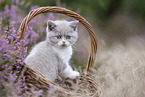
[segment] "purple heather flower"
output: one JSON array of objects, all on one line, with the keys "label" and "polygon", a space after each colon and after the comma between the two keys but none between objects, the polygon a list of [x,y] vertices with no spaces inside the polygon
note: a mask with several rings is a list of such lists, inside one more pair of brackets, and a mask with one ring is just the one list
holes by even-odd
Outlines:
[{"label": "purple heather flower", "polygon": [[9,17],[10,16],[10,12],[9,7],[7,4],[4,9],[5,11],[5,17]]},{"label": "purple heather flower", "polygon": [[18,4],[19,2],[19,0],[12,0],[12,3],[14,3]]},{"label": "purple heather flower", "polygon": [[24,83],[22,81],[18,84],[22,85]]},{"label": "purple heather flower", "polygon": [[56,89],[56,86],[52,85],[54,84],[49,84],[49,87],[55,89]]},{"label": "purple heather flower", "polygon": [[48,19],[50,20],[54,20],[55,16],[54,13],[50,12],[49,14],[48,12]]},{"label": "purple heather flower", "polygon": [[8,67],[8,64],[5,64],[5,67]]},{"label": "purple heather flower", "polygon": [[18,68],[20,68],[19,64],[17,67]]},{"label": "purple heather flower", "polygon": [[6,91],[6,89],[3,89],[3,91]]},{"label": "purple heather flower", "polygon": [[19,2],[19,0],[16,0],[15,3],[18,4]]},{"label": "purple heather flower", "polygon": [[40,6],[35,5],[33,6],[31,6],[30,10],[33,10],[38,8]]},{"label": "purple heather flower", "polygon": [[12,20],[15,20],[16,16],[17,7],[15,5],[11,5],[10,14]]},{"label": "purple heather flower", "polygon": [[26,8],[31,5],[31,2],[28,2],[25,6]]},{"label": "purple heather flower", "polygon": [[2,69],[4,69],[4,67],[6,66],[2,65]]},{"label": "purple heather flower", "polygon": [[11,39],[12,37],[13,36],[8,36],[8,39]]},{"label": "purple heather flower", "polygon": [[0,12],[0,16],[2,19],[3,13],[3,12]]},{"label": "purple heather flower", "polygon": [[40,93],[44,92],[42,91],[44,90],[39,90]]},{"label": "purple heather flower", "polygon": [[20,5],[24,5],[25,1],[21,1]]},{"label": "purple heather flower", "polygon": [[29,87],[25,86],[25,90],[26,89]]},{"label": "purple heather flower", "polygon": [[20,73],[20,71],[16,71],[16,73]]},{"label": "purple heather flower", "polygon": [[17,19],[17,23],[21,23],[23,19],[22,17],[18,16]]},{"label": "purple heather flower", "polygon": [[40,30],[40,32],[44,32],[45,30],[45,28],[43,26]]},{"label": "purple heather flower", "polygon": [[14,71],[10,71],[10,74],[14,73],[12,72]]},{"label": "purple heather flower", "polygon": [[14,82],[17,78],[13,77]]}]

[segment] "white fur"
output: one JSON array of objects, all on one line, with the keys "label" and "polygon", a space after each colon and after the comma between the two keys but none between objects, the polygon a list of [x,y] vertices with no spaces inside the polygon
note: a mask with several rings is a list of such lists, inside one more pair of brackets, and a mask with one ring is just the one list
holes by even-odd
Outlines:
[{"label": "white fur", "polygon": [[61,74],[62,75],[67,78],[74,79],[78,76],[80,75],[78,71],[73,71],[71,67],[69,66],[71,65],[67,65],[67,66]]},{"label": "white fur", "polygon": [[61,48],[59,48],[53,47],[54,50],[63,61],[65,64],[68,64],[70,59],[72,55],[72,47],[70,45],[69,47]]},{"label": "white fur", "polygon": [[60,60],[61,58],[66,65],[66,68],[62,71],[60,75],[67,78],[73,79],[77,77],[78,75],[79,77],[79,72],[75,71],[73,71],[73,70],[69,64],[69,60],[71,59],[72,53],[72,48],[70,45],[69,47],[63,48],[59,48],[53,47],[54,51],[57,53],[60,58]]}]

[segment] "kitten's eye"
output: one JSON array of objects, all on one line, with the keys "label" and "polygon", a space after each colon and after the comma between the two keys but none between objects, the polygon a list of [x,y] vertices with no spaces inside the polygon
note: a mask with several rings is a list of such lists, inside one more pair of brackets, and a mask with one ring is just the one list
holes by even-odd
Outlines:
[{"label": "kitten's eye", "polygon": [[68,35],[67,34],[66,39],[70,39],[72,37]]},{"label": "kitten's eye", "polygon": [[57,37],[57,39],[61,39],[61,37],[63,36],[59,35],[55,37]]}]

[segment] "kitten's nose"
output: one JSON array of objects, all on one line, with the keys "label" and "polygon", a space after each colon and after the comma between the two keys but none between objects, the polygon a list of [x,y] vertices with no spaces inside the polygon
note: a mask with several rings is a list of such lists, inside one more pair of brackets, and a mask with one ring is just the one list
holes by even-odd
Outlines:
[{"label": "kitten's nose", "polygon": [[67,43],[65,42],[67,41],[62,41],[63,44]]}]

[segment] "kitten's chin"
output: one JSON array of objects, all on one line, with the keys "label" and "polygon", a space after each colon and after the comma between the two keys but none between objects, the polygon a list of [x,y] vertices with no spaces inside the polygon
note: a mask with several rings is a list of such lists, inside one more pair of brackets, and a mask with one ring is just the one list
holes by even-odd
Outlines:
[{"label": "kitten's chin", "polygon": [[59,47],[61,48],[65,48],[71,46],[69,45],[63,44]]}]

